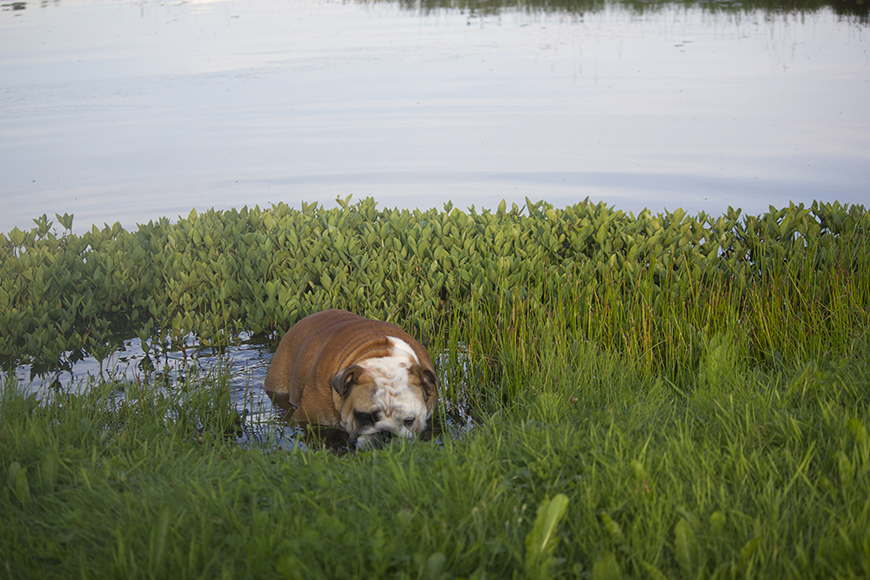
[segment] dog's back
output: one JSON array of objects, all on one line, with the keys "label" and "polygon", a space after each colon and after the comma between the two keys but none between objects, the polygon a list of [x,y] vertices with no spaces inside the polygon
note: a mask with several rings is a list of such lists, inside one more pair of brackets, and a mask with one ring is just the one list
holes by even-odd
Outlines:
[{"label": "dog's back", "polygon": [[369,319],[338,309],[332,309],[307,316],[289,329],[281,341],[270,365],[264,383],[266,390],[279,393],[288,393],[290,403],[299,407],[305,389],[316,388],[323,398],[332,397],[331,383],[336,369],[342,369],[360,360],[388,356],[392,353],[393,345],[386,337],[397,337],[412,347],[420,364],[434,372],[434,368],[427,351],[413,338],[397,326],[387,322]]}]

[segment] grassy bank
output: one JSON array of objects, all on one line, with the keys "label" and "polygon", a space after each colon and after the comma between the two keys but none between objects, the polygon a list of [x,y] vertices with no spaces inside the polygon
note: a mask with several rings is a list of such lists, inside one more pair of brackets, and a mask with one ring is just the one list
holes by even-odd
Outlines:
[{"label": "grassy bank", "polygon": [[[502,207],[494,214],[378,212],[369,201],[325,213],[311,209],[194,216],[176,226],[151,224],[133,235],[111,229],[81,237],[19,232],[4,247],[3,316],[18,325],[4,337],[10,361],[39,356],[39,346],[61,335],[79,346],[48,357],[61,364],[83,349],[113,348],[109,335],[91,338],[133,311],[156,352],[192,331],[205,342],[219,326],[226,336],[255,325],[277,329],[309,310],[337,305],[391,318],[422,336],[437,359],[442,386],[440,419],[462,404],[478,423],[461,437],[402,443],[359,455],[277,448],[269,439],[240,447],[234,434],[241,424],[220,373],[168,386],[104,384],[78,395],[53,390],[41,403],[6,383],[0,404],[0,578],[846,578],[870,576],[870,244],[864,208],[794,207],[759,217],[687,218],[681,214],[631,216],[586,204],[562,210],[530,204],[528,217]],[[140,286],[125,287],[116,280],[133,276]],[[184,300],[201,300],[181,317]],[[234,323],[220,322],[234,308]],[[122,292],[113,303],[106,292]]]},{"label": "grassy bank", "polygon": [[[0,440],[6,484],[0,486],[0,578],[372,578],[534,577],[643,578],[865,578],[870,571],[870,442],[868,435],[870,353],[865,332],[847,353],[761,372],[734,355],[736,346],[724,335],[701,362],[691,390],[680,390],[667,380],[649,378],[628,358],[583,350],[572,356],[542,353],[537,370],[527,375],[515,370],[506,383],[516,397],[459,440],[397,444],[376,452],[353,455],[238,447],[231,435],[236,418],[225,392],[213,379],[159,396],[129,385],[120,404],[114,384],[78,397],[59,396],[45,407],[7,387],[0,402]],[[534,533],[539,507],[554,518]],[[568,501],[563,517],[548,501],[561,496]]]}]

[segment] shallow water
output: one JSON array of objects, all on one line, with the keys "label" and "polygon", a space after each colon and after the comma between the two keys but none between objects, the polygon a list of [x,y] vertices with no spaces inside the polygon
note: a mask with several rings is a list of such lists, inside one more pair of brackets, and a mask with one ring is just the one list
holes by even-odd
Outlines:
[{"label": "shallow water", "polygon": [[3,4],[0,21],[0,232],[33,227],[32,217],[68,212],[75,214],[74,231],[118,221],[125,227],[205,209],[319,201],[330,205],[336,196],[375,197],[382,206],[437,208],[450,199],[458,206],[495,207],[502,198],[522,205],[526,196],[563,206],[590,197],[629,211],[675,209],[721,214],[730,204],[751,213],[814,199],[866,204],[870,177],[870,38],[866,23],[825,8],[811,12],[717,9],[715,4],[650,4],[643,10],[613,3],[583,13],[495,7],[491,13],[457,9],[409,10],[396,3],[343,3],[320,0],[196,1],[56,0]]},{"label": "shallow water", "polygon": [[[144,369],[145,354],[138,338],[125,341],[122,347],[101,364],[91,356],[75,363],[69,371],[44,375],[36,373],[29,365],[21,365],[13,373],[19,387],[26,392],[35,393],[41,400],[55,389],[71,392],[84,389],[98,380],[141,381],[151,380],[160,383],[162,378],[171,385],[183,382],[185,373],[190,374],[192,366],[204,374],[218,367],[228,370],[230,377],[229,386],[233,402],[240,414],[244,415],[248,429],[240,434],[241,442],[245,441],[254,434],[263,435],[268,428],[279,428],[285,411],[271,403],[262,386],[271,356],[267,346],[251,342],[242,336],[238,345],[230,348],[226,353],[216,353],[207,351],[196,353],[171,352],[156,358],[150,364],[150,377]],[[0,372],[0,380],[6,380],[8,373]]]},{"label": "shallow water", "polygon": [[[66,371],[46,374],[37,373],[28,365],[19,366],[13,373],[18,386],[26,393],[34,393],[41,401],[57,390],[73,392],[88,388],[98,380],[114,380],[120,382],[149,382],[156,384],[179,385],[194,372],[204,377],[219,367],[228,373],[230,394],[234,405],[243,420],[237,439],[240,444],[288,448],[321,445],[339,452],[347,451],[347,438],[343,431],[325,428],[318,430],[316,438],[290,419],[287,412],[293,409],[286,400],[273,400],[262,387],[273,352],[269,345],[241,335],[236,344],[219,353],[209,349],[196,350],[191,342],[187,352],[175,351],[147,360],[138,338],[125,341],[122,347],[101,364],[91,356],[79,361]],[[472,428],[474,422],[471,415],[463,405],[442,400],[437,413],[424,434],[424,439],[439,438],[446,432],[455,437]],[[452,364],[465,364],[461,361],[449,361],[447,355],[434,355],[437,368],[444,369]],[[9,374],[0,370],[0,385],[5,384]],[[443,389],[446,379],[444,371],[441,380]]]}]

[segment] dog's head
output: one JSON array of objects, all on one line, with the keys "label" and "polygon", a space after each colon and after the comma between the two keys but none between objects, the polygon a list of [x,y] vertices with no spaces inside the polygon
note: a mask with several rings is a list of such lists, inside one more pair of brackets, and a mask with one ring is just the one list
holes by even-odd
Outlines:
[{"label": "dog's head", "polygon": [[341,400],[340,410],[341,426],[349,435],[349,443],[359,450],[375,447],[381,442],[392,437],[414,438],[424,431],[437,401],[437,379],[432,371],[423,367],[414,360],[404,357],[385,357],[366,360],[342,370],[333,378],[332,385]]}]

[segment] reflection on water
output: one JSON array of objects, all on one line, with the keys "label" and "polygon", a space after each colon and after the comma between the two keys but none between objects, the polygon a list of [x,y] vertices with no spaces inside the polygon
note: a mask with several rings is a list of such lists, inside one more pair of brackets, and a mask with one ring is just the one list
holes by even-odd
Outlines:
[{"label": "reflection on water", "polygon": [[[263,441],[275,441],[277,445],[291,445],[302,431],[292,425],[282,426],[276,430],[276,425],[284,416],[284,409],[271,403],[262,386],[271,356],[267,346],[249,340],[244,335],[238,344],[221,353],[209,350],[198,351],[195,356],[186,356],[181,352],[167,352],[153,359],[145,354],[138,338],[125,341],[120,348],[102,363],[91,357],[78,361],[64,372],[43,374],[27,365],[19,366],[14,373],[18,385],[41,398],[52,390],[74,391],[85,389],[99,380],[161,384],[171,387],[185,382],[185,376],[208,376],[213,371],[223,368],[229,375],[229,386],[232,399],[240,415],[245,418],[245,427],[239,435],[240,442]],[[0,372],[0,381],[6,382],[6,373]]]},{"label": "reflection on water", "polygon": [[[785,3],[780,0],[357,0],[361,4],[396,3],[404,10],[428,15],[443,10],[457,10],[470,14],[497,15],[506,11],[520,10],[531,13],[559,13],[579,15],[604,9],[607,4],[619,4],[638,14],[664,4],[680,4],[686,7],[698,7],[709,10],[741,11],[746,12],[761,10],[773,13],[792,12],[807,13],[830,7],[839,15],[856,16],[867,22],[870,6],[865,0],[791,0]],[[23,10],[29,6],[27,2],[19,1],[0,4],[3,10]],[[229,1],[225,0],[186,0],[190,4],[196,5]],[[37,6],[42,7],[59,4],[62,0],[42,0]]]},{"label": "reflection on water", "polygon": [[789,4],[794,10],[749,3],[556,2],[340,3],[316,0],[190,3],[61,0],[0,13],[0,194],[3,198],[0,232],[32,227],[31,219],[44,213],[74,213],[76,232],[119,220],[125,227],[205,209],[318,201],[330,203],[338,196],[373,197],[383,206],[440,208],[444,202],[493,208],[503,199],[522,206],[526,196],[564,206],[588,197],[631,211],[682,207],[691,213],[721,214],[730,204],[752,214],[812,199],[865,204],[870,171],[870,111],[864,102],[870,77],[870,39],[861,18],[844,18],[849,3],[804,13],[814,4]]},{"label": "reflection on water", "polygon": [[[466,11],[470,14],[499,14],[504,11],[517,9],[531,13],[544,12],[581,15],[585,13],[602,10],[609,4],[619,4],[634,13],[643,13],[665,4],[679,4],[689,8],[700,8],[713,11],[719,10],[749,12],[759,10],[772,13],[793,12],[803,13],[816,11],[829,6],[839,15],[856,16],[866,22],[870,10],[870,6],[865,0],[792,0],[786,3],[779,0],[398,0],[399,5],[406,10],[427,14],[444,9],[455,9]],[[366,4],[393,0],[364,0]]]}]

